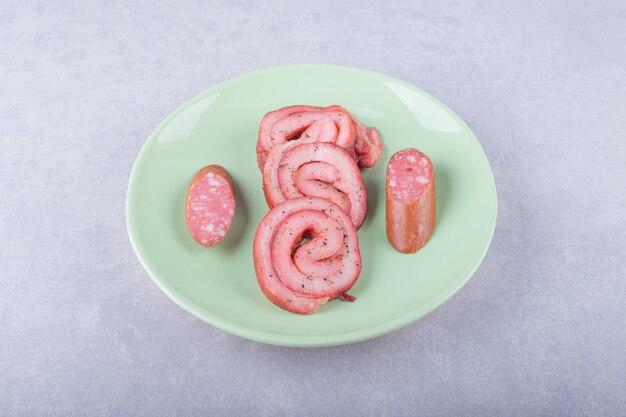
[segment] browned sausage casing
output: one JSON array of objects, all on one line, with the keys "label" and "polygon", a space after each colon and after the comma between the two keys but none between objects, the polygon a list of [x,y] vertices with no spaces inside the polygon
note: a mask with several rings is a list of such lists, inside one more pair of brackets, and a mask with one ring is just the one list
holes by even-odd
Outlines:
[{"label": "browned sausage casing", "polygon": [[387,167],[386,190],[386,230],[389,243],[397,250],[402,253],[415,253],[427,243],[433,232],[436,220],[435,187],[434,170],[429,157],[425,154],[412,147],[396,153],[391,157]]}]

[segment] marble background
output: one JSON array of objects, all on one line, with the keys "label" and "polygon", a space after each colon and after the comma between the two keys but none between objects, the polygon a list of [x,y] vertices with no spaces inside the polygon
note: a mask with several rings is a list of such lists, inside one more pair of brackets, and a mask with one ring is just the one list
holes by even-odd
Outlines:
[{"label": "marble background", "polygon": [[[261,2],[237,0],[208,2],[120,1],[81,2],[0,0],[0,416],[194,415],[354,415],[433,416],[626,415],[626,68],[626,4],[622,1],[369,1]],[[448,104],[474,129],[492,165],[499,194],[499,216],[492,247],[472,280],[453,298],[425,318],[397,332],[359,344],[323,349],[290,349],[259,344],[224,333],[190,316],[161,293],[143,270],[130,247],[125,228],[125,194],[130,170],[141,145],[162,119],[191,96],[225,79],[257,69],[286,63],[337,63],[377,70],[416,84]]]}]

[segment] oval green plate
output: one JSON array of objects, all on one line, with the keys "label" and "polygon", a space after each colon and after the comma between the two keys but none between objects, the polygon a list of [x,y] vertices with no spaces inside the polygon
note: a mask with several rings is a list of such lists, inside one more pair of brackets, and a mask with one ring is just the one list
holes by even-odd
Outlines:
[{"label": "oval green plate", "polygon": [[[415,321],[440,305],[451,296],[472,276],[488,249],[496,223],[497,201],[493,175],[481,146],[465,123],[443,104],[414,86],[385,75],[355,68],[327,65],[295,65],[265,69],[234,78],[211,88],[187,102],[169,116],[149,138],[139,153],[130,177],[126,208],[128,232],[136,254],[150,276],[171,299],[197,317],[225,331],[260,342],[288,346],[327,346],[361,341],[387,333]],[[363,271],[350,293],[358,297],[355,303],[332,300],[314,315],[302,316],[283,311],[269,302],[258,287],[253,266],[252,244],[256,226],[268,210],[263,194],[261,174],[257,166],[255,148],[259,123],[265,112],[293,104],[327,105],[340,103],[364,123],[379,128],[386,149],[376,167],[362,171],[368,192],[368,218],[359,232]],[[390,154],[408,147],[417,147],[431,157],[436,172],[437,224],[430,242],[415,255],[402,255],[388,244],[385,232],[385,170]],[[237,211],[230,232],[222,243],[212,248],[205,248],[195,243],[187,231],[184,212],[187,187],[197,170],[208,164],[220,164],[230,172],[236,184]]]}]

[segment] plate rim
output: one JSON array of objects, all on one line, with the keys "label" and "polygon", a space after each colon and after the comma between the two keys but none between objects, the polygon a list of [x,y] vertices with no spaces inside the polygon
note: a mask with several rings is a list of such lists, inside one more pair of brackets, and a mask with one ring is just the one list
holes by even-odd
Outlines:
[{"label": "plate rim", "polygon": [[[289,64],[287,65],[271,66],[238,75],[218,83],[197,94],[183,103],[162,120],[143,143],[133,163],[126,192],[125,211],[127,233],[135,255],[146,272],[161,291],[179,307],[201,320],[221,330],[243,338],[266,344],[289,347],[329,347],[361,342],[387,334],[409,325],[424,317],[442,305],[460,290],[473,276],[483,261],[491,245],[495,231],[498,214],[498,197],[494,174],[484,149],[471,129],[452,109],[435,97],[413,84],[380,72],[351,66],[331,64]],[[149,144],[172,119],[193,104],[218,90],[251,77],[273,72],[310,69],[329,70],[354,71],[385,78],[401,84],[419,92],[442,108],[464,126],[478,144],[489,171],[489,181],[493,191],[494,214],[491,222],[487,241],[476,263],[463,273],[461,281],[452,284],[441,292],[442,296],[432,297],[427,304],[401,316],[376,326],[352,332],[346,332],[328,335],[289,335],[260,330],[238,324],[207,310],[181,293],[176,294],[162,283],[160,279],[140,253],[139,244],[135,241],[131,211],[131,192],[137,179],[138,165]]]}]

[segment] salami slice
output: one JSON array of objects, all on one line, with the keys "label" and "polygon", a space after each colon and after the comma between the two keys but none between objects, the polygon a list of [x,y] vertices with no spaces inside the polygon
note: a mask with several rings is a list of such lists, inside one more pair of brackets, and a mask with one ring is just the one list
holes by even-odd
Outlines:
[{"label": "salami slice", "polygon": [[186,202],[186,222],[191,236],[200,244],[207,247],[213,246],[222,241],[225,237],[230,227],[236,208],[234,185],[232,179],[226,170],[218,165],[210,165],[201,169],[192,180],[188,190]]},{"label": "salami slice", "polygon": [[[362,263],[359,249],[357,232],[349,216],[337,205],[327,200],[314,197],[300,197],[285,201],[271,209],[258,226],[254,239],[253,250],[255,271],[261,290],[272,303],[286,310],[301,314],[308,314],[318,311],[319,307],[331,299],[340,297],[353,286],[361,270]],[[305,242],[304,235],[311,239]]]},{"label": "salami slice", "polygon": [[415,253],[428,242],[434,229],[436,220],[435,189],[435,183],[433,166],[428,156],[416,149],[410,148],[396,153],[391,157],[387,167],[386,190],[386,229],[388,241],[394,248],[403,253]]},{"label": "salami slice", "polygon": [[339,106],[322,107],[297,105],[283,108],[266,114],[260,125],[257,146],[257,161],[262,171],[267,154],[274,146],[289,141],[296,140],[306,137],[311,141],[316,135],[303,135],[312,125],[322,120],[327,120],[326,127],[328,122],[334,123],[336,127],[333,135],[329,135],[330,130],[326,130],[324,135],[316,136],[326,142],[332,142],[348,150],[349,154],[354,154],[354,147],[356,139],[356,130],[350,113],[346,110]]},{"label": "salami slice", "polygon": [[341,147],[333,143],[322,142],[304,143],[300,141],[292,141],[275,146],[268,155],[263,171],[264,192],[269,206],[273,207],[288,199],[305,196],[318,197],[328,199],[336,204],[349,214],[356,229],[361,226],[366,216],[367,210],[367,199],[365,187],[358,167],[352,157]]}]

